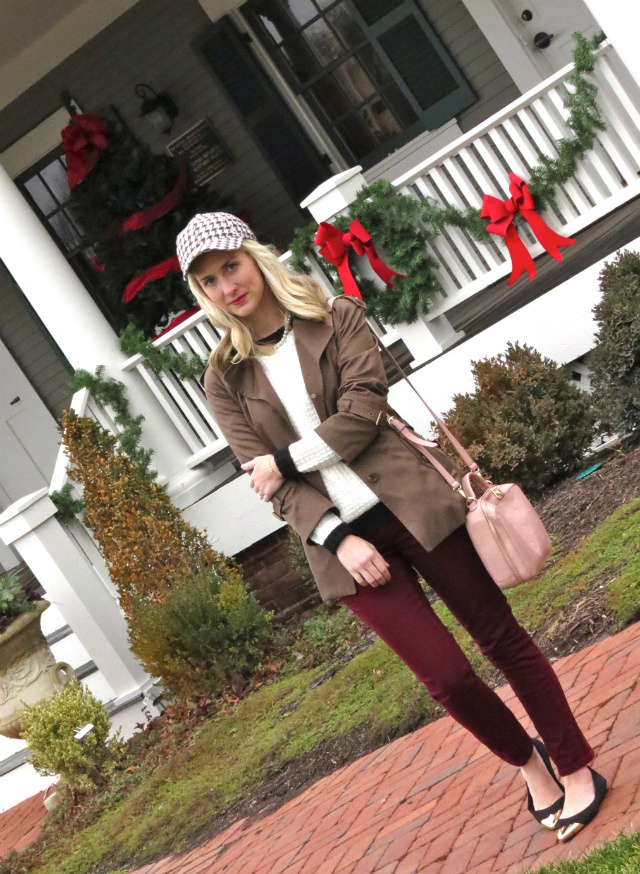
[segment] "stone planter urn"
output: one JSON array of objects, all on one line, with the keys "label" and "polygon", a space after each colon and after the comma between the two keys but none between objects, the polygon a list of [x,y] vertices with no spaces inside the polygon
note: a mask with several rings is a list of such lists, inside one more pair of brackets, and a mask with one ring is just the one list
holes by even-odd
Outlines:
[{"label": "stone planter urn", "polygon": [[40,616],[50,605],[46,600],[35,602],[35,610],[19,615],[0,635],[0,734],[13,739],[22,738],[21,714],[25,707],[44,701],[74,677],[74,672],[69,664],[56,662],[40,626]]}]

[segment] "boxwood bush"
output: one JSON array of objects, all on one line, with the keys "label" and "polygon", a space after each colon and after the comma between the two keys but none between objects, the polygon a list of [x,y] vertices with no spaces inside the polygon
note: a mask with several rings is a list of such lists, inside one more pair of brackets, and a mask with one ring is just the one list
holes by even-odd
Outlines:
[{"label": "boxwood bush", "polygon": [[597,346],[590,358],[594,404],[600,419],[600,431],[630,433],[640,430],[640,253],[629,251],[618,254],[613,262],[606,264],[600,275],[601,300],[594,309],[594,316],[598,325]]},{"label": "boxwood bush", "polygon": [[575,385],[555,362],[526,345],[509,343],[504,353],[472,363],[475,392],[454,395],[454,407],[443,416],[446,424],[468,450],[485,474],[496,483],[515,481],[531,495],[535,495],[555,480],[578,466],[593,439],[595,418],[589,396]]}]

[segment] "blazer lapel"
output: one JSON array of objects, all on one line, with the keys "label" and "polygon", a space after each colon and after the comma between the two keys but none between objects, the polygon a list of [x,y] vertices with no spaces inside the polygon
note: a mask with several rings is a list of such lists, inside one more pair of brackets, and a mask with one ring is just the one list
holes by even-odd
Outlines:
[{"label": "blazer lapel", "polygon": [[229,367],[224,373],[224,379],[234,391],[248,398],[262,401],[271,406],[291,431],[292,427],[283,405],[268,379],[263,369],[256,360],[250,358]]}]

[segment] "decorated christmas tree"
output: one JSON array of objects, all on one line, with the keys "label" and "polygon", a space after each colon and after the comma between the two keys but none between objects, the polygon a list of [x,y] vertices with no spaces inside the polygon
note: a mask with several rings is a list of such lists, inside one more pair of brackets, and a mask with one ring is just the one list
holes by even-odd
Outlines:
[{"label": "decorated christmas tree", "polygon": [[168,155],[155,154],[124,125],[118,125],[97,114],[74,115],[62,133],[72,203],[77,220],[83,227],[96,252],[94,267],[100,272],[101,288],[120,330],[130,323],[152,338],[164,329],[175,316],[194,305],[180,273],[175,251],[175,240],[178,233],[196,213],[228,207],[215,192],[195,186],[185,165]]}]

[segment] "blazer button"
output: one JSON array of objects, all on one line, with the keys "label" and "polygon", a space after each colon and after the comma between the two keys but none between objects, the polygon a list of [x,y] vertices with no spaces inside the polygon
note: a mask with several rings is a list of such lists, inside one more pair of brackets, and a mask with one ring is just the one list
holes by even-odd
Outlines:
[{"label": "blazer button", "polygon": [[378,482],[379,478],[378,474],[374,473],[372,473],[368,475],[368,479],[371,483],[375,483],[374,484]]},{"label": "blazer button", "polygon": [[311,399],[315,399],[316,397],[316,393],[313,393],[310,395]]}]

